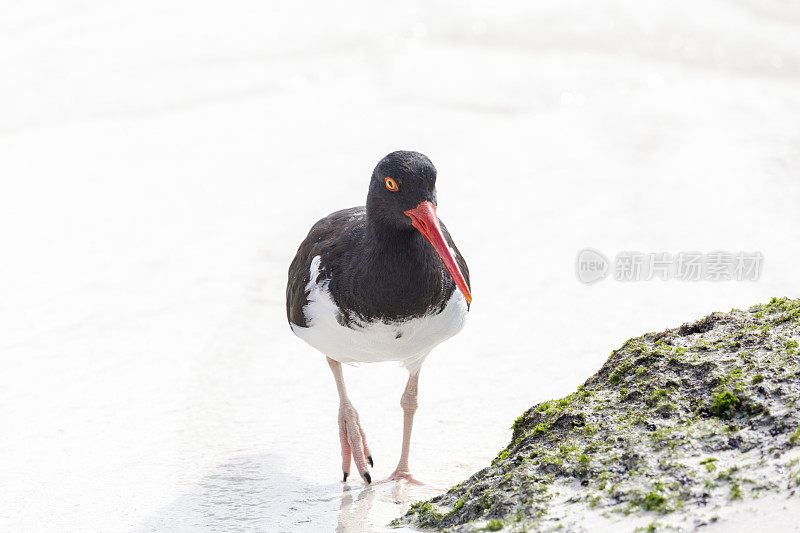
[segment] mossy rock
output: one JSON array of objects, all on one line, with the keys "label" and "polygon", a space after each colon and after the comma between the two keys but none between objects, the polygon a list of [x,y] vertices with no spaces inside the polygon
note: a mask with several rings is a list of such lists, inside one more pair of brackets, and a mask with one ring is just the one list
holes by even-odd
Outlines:
[{"label": "mossy rock", "polygon": [[631,532],[644,519],[661,527],[697,526],[714,520],[710,513],[736,500],[773,493],[800,496],[800,301],[774,297],[769,303],[727,313],[714,313],[698,321],[630,340],[613,352],[601,369],[570,396],[532,406],[514,422],[511,442],[490,465],[439,497],[415,504],[396,523],[448,531],[582,531],[587,513],[632,523]]}]

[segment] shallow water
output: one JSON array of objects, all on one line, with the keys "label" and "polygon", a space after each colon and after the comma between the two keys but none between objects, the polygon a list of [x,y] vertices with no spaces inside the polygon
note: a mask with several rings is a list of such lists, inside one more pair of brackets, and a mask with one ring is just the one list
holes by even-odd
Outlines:
[{"label": "shallow water", "polygon": [[[800,8],[779,2],[515,2],[511,4],[422,2],[399,5],[270,4],[42,2],[13,6],[0,20],[0,224],[0,446],[0,527],[16,531],[71,530],[376,531],[432,490],[415,488],[396,496],[388,484],[364,490],[358,481],[340,485],[335,386],[323,358],[289,332],[283,307],[285,272],[297,246],[314,220],[336,209],[362,204],[374,162],[393,149],[415,149],[429,154],[439,170],[439,211],[470,264],[474,303],[465,331],[435,350],[423,367],[412,448],[412,469],[421,480],[444,489],[483,467],[508,440],[512,421],[531,404],[572,391],[625,339],[707,314],[799,292],[796,274],[800,239]],[[758,282],[577,282],[574,256],[587,245],[605,252],[761,251],[766,259]],[[406,376],[401,368],[388,364],[345,369],[346,379],[376,459],[375,478],[389,475],[398,459],[402,421],[399,400]]]}]

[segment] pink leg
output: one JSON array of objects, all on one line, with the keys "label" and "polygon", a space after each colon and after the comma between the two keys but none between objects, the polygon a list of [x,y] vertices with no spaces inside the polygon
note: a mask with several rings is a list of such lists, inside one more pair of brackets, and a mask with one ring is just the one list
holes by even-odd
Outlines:
[{"label": "pink leg", "polygon": [[400,459],[397,467],[393,474],[387,479],[392,480],[405,480],[411,483],[422,484],[411,475],[409,467],[409,460],[410,442],[413,425],[413,418],[418,405],[417,399],[418,395],[418,388],[419,372],[410,375],[408,381],[400,402],[404,412],[403,439]]},{"label": "pink leg", "polygon": [[363,431],[360,425],[358,414],[348,398],[344,382],[341,363],[330,358],[326,358],[333,373],[336,383],[340,401],[338,420],[342,459],[343,481],[346,481],[350,471],[351,461],[351,455],[361,476],[367,483],[371,483],[371,477],[367,465],[373,466],[373,460]]}]

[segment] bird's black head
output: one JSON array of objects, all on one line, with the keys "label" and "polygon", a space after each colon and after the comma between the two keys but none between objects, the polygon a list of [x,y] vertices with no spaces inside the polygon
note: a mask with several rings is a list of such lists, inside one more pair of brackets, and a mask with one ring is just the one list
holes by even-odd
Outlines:
[{"label": "bird's black head", "polygon": [[368,217],[371,221],[401,229],[412,229],[411,218],[405,213],[427,201],[436,206],[436,170],[429,158],[420,153],[412,151],[396,151],[387,155],[378,163],[373,172],[366,204]]},{"label": "bird's black head", "polygon": [[389,229],[381,233],[386,238],[393,238],[391,232],[416,229],[430,244],[441,259],[443,264],[468,301],[472,302],[468,285],[442,232],[436,210],[436,170],[431,161],[423,154],[411,151],[397,151],[389,154],[380,161],[373,172],[366,204],[368,224],[372,224],[374,229]]}]

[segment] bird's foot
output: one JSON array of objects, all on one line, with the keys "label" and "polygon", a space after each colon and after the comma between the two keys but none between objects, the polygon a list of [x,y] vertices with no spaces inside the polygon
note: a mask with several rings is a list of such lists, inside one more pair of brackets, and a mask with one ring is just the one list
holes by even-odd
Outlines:
[{"label": "bird's foot", "polygon": [[387,478],[377,482],[377,484],[388,483],[393,481],[395,482],[391,490],[393,500],[397,503],[407,500],[410,486],[413,485],[425,486],[425,483],[415,479],[407,469],[400,469],[398,468]]},{"label": "bird's foot", "polygon": [[422,482],[413,477],[413,475],[406,469],[402,469],[398,468],[384,481],[396,481],[401,482],[401,481],[416,485],[426,485]]},{"label": "bird's foot", "polygon": [[340,405],[338,420],[342,459],[343,482],[346,482],[350,473],[351,463],[351,455],[358,473],[368,485],[372,480],[368,467],[375,466],[362,428],[360,424],[358,414],[353,406],[349,402]]}]

